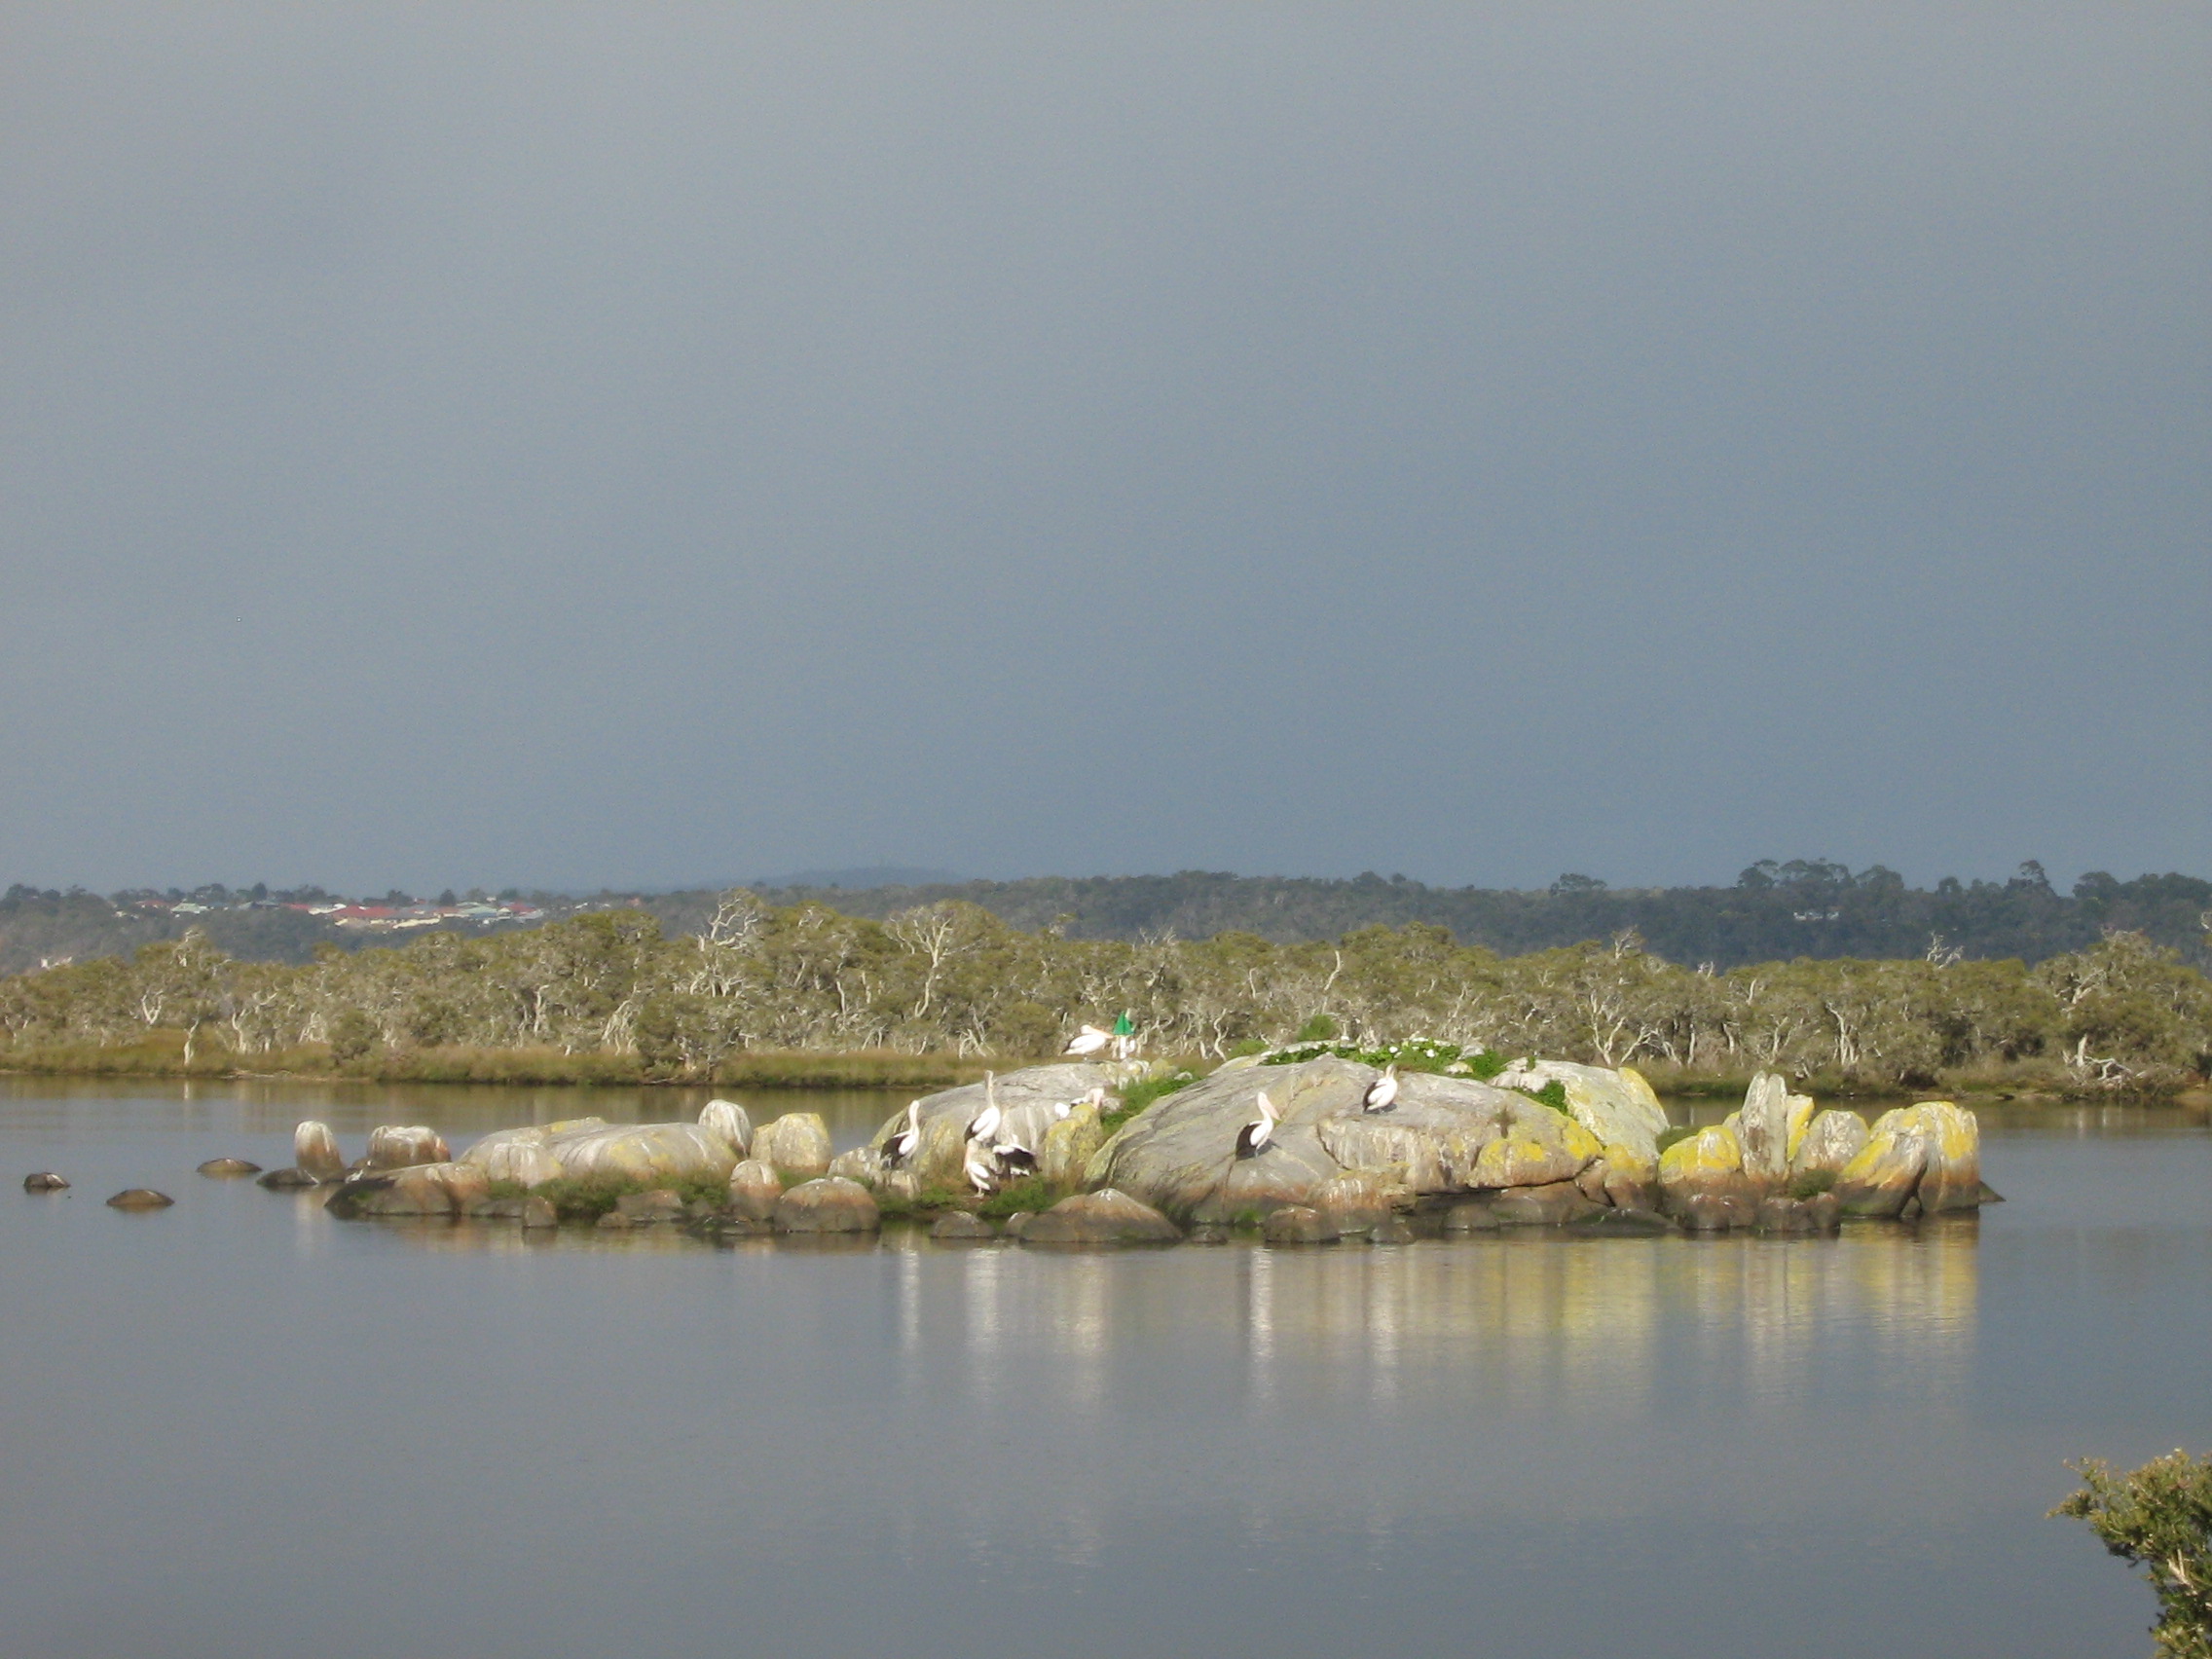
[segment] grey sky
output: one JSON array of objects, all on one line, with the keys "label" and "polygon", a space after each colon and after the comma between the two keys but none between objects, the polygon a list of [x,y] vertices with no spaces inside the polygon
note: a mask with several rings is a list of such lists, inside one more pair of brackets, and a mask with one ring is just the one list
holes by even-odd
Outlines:
[{"label": "grey sky", "polygon": [[0,882],[323,881],[338,886],[689,881],[889,859],[997,875],[1210,867],[1524,885],[1578,868],[1623,883],[1724,879],[1756,856],[1883,861],[1914,876],[2211,866],[2212,7],[1896,6],[108,7],[73,3],[0,11]]}]

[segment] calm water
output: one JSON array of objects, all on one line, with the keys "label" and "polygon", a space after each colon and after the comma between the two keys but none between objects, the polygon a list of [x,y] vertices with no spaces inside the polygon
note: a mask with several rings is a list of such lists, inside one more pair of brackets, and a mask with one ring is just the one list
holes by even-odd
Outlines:
[{"label": "calm water", "polygon": [[[672,1096],[547,1090],[178,1088],[14,1083],[0,1098],[0,1651],[50,1656],[794,1653],[1337,1654],[1382,1648],[1459,1653],[2144,1655],[2150,1597],[2076,1525],[2040,1519],[2071,1484],[2060,1459],[2212,1446],[2212,1141],[2199,1118],[2061,1113],[1987,1125],[1986,1173],[2013,1200],[1975,1221],[1824,1241],[1492,1239],[1291,1252],[1236,1246],[1111,1257],[944,1248],[905,1235],[861,1252],[568,1233],[544,1245],[487,1229],[332,1223],[314,1203],[192,1173],[218,1153],[282,1163],[297,1117],[328,1116],[351,1144],[376,1121],[431,1121],[460,1140],[497,1124],[578,1115],[670,1116]],[[851,1144],[903,1100],[808,1096]],[[118,1214],[99,1200],[141,1182],[180,1199],[158,1215]],[[78,1183],[58,1198],[12,1190],[41,1166]]]}]

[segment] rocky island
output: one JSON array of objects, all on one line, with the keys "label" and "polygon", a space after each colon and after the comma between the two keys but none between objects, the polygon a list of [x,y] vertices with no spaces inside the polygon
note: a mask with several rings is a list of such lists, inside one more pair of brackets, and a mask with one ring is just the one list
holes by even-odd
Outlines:
[{"label": "rocky island", "polygon": [[1865,1119],[1790,1092],[1781,1076],[1761,1073],[1726,1122],[1691,1131],[1673,1127],[1648,1083],[1633,1069],[1524,1060],[1492,1079],[1388,1068],[1328,1053],[1246,1056],[1161,1094],[1123,1121],[1120,1097],[1148,1077],[1138,1062],[1039,1065],[928,1096],[888,1120],[865,1146],[838,1155],[819,1115],[792,1112],[756,1126],[743,1105],[715,1099],[694,1122],[617,1125],[593,1118],[495,1131],[456,1157],[430,1127],[381,1126],[358,1161],[347,1163],[326,1124],[304,1122],[295,1134],[296,1166],[260,1177],[271,1188],[331,1186],[328,1207],[338,1217],[467,1217],[542,1228],[584,1219],[610,1230],[674,1223],[718,1235],[871,1234],[888,1218],[933,1222],[946,1241],[1014,1235],[1029,1244],[1216,1241],[1246,1228],[1272,1242],[1382,1241],[1527,1227],[1584,1234],[1831,1233],[1847,1221],[1910,1222],[1995,1199],[1980,1178],[1976,1119],[1948,1101],[1919,1101]]}]

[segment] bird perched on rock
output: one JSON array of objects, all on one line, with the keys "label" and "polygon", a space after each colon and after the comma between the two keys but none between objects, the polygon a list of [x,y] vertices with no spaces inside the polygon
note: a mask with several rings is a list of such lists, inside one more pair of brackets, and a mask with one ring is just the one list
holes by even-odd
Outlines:
[{"label": "bird perched on rock", "polygon": [[994,1074],[986,1071],[985,1082],[986,1104],[969,1124],[965,1135],[970,1142],[986,1141],[994,1137],[1004,1117],[996,1099]]},{"label": "bird perched on rock", "polygon": [[1280,1117],[1265,1090],[1259,1092],[1256,1102],[1260,1116],[1240,1128],[1235,1143],[1236,1157],[1240,1159],[1256,1156],[1269,1142]]},{"label": "bird perched on rock", "polygon": [[921,1134],[919,1099],[909,1101],[905,1124],[887,1140],[882,1151],[887,1164],[896,1167],[911,1157],[919,1144]]},{"label": "bird perched on rock", "polygon": [[1363,1096],[1362,1108],[1365,1113],[1378,1113],[1388,1109],[1397,1098],[1400,1086],[1394,1063],[1387,1066],[1382,1075],[1370,1084]]},{"label": "bird perched on rock", "polygon": [[1098,1053],[1112,1041],[1111,1033],[1087,1023],[1082,1025],[1078,1033],[1063,1049],[1063,1055],[1083,1057]]}]

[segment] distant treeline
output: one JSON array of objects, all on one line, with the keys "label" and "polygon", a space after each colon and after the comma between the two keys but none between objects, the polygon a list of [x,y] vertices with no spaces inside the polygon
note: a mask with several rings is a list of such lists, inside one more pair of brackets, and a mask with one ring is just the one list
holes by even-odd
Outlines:
[{"label": "distant treeline", "polygon": [[130,1065],[419,1076],[715,1081],[759,1074],[759,1055],[938,1055],[998,1062],[1051,1053],[1086,1020],[1103,1024],[1127,1010],[1149,1054],[1212,1060],[1295,1039],[1336,1036],[1366,1045],[1422,1035],[1497,1052],[1648,1065],[1675,1081],[1736,1079],[1769,1066],[1832,1090],[1983,1085],[2152,1091],[2186,1087],[2212,1066],[2212,980],[2141,932],[2117,932],[2037,963],[1971,960],[1944,946],[1888,960],[1802,958],[1731,968],[1668,961],[1634,931],[1509,957],[1426,923],[1357,928],[1331,941],[1274,942],[1248,931],[1121,940],[1013,927],[977,904],[946,899],[870,918],[725,893],[692,933],[668,938],[654,914],[622,908],[488,936],[429,933],[399,948],[322,949],[306,965],[239,962],[197,930],[135,952],[0,978],[0,1065],[68,1068]]},{"label": "distant treeline", "polygon": [[[1457,941],[1509,955],[1551,949],[1634,929],[1653,952],[1675,962],[1727,969],[1750,963],[1799,958],[1901,958],[1953,949],[1972,959],[2016,958],[2029,963],[2086,948],[2113,929],[2137,933],[2211,969],[2212,882],[2175,873],[2121,881],[2102,871],[2084,874],[2063,895],[2033,861],[2005,882],[1942,880],[1929,890],[1909,888],[1899,874],[1878,865],[1858,872],[1826,861],[1761,861],[1727,887],[1611,889],[1602,880],[1568,873],[1542,891],[1431,887],[1400,876],[1325,880],[1189,871],[1170,876],[1059,878],[861,891],[788,889],[762,895],[784,904],[812,901],[871,918],[948,898],[977,904],[1018,929],[1058,929],[1077,939],[1204,938],[1235,930],[1280,943],[1333,940],[1361,927],[1417,923],[1448,929]],[[673,932],[693,929],[712,908],[713,895],[683,893],[647,901]]]},{"label": "distant treeline", "polygon": [[[2212,882],[2176,873],[2122,880],[2090,871],[2061,895],[2033,862],[2006,882],[1944,880],[1923,891],[1879,865],[1858,872],[1825,861],[1760,862],[1726,888],[1613,889],[1590,877],[1566,874],[1544,891],[1433,888],[1399,876],[1327,880],[1188,872],[1167,876],[1051,878],[909,887],[761,889],[761,900],[784,906],[814,903],[871,919],[949,899],[976,904],[1021,931],[1053,930],[1077,940],[1203,939],[1237,931],[1281,944],[1331,940],[1363,927],[1419,924],[1448,929],[1457,941],[1513,956],[1635,930],[1655,953],[1678,963],[1727,969],[1753,962],[1805,958],[1901,958],[1949,949],[1971,959],[2017,958],[2030,964],[2090,946],[2111,930],[2134,932],[2212,970],[2207,931]],[[327,897],[319,887],[273,894],[265,887],[103,895],[16,887],[0,897],[0,973],[130,952],[198,926],[222,952],[245,960],[307,963],[320,943],[355,950],[375,938],[280,905],[277,901]],[[578,896],[508,890],[498,898],[524,898],[555,919],[609,906],[645,909],[672,936],[703,930],[719,901],[716,891]],[[146,899],[206,903],[199,914],[145,908]],[[456,923],[442,930],[475,938],[496,930]],[[394,892],[368,902],[408,903],[411,896]]]}]

